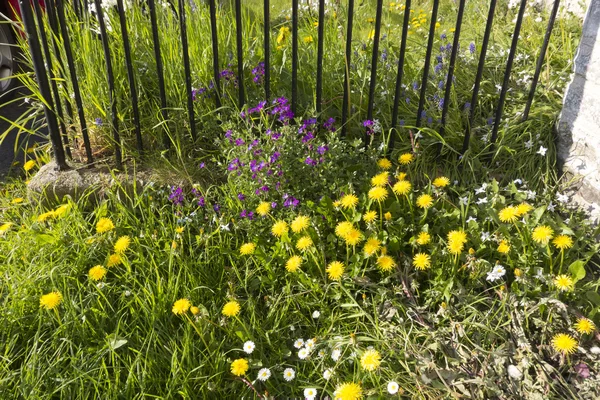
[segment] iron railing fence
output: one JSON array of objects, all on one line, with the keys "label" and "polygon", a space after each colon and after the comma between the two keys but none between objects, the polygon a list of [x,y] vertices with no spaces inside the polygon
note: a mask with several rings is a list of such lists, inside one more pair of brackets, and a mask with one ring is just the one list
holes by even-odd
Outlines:
[{"label": "iron railing fence", "polygon": [[[80,132],[88,164],[94,162],[90,140],[67,23],[65,19],[65,7],[70,7],[81,18],[91,18],[88,8],[82,0],[66,3],[62,0],[46,0],[45,12],[51,32],[45,32],[44,14],[37,1],[19,0],[23,24],[43,105],[55,158],[59,168],[67,168],[66,159],[71,156],[69,138],[65,120],[74,120],[73,109],[70,99],[60,98],[55,78],[70,79]],[[110,111],[110,127],[115,144],[114,151],[116,165],[120,168],[122,161],[121,143],[113,67],[103,8],[100,0],[93,0],[95,4],[95,17],[98,22],[106,66]],[[143,152],[145,147],[141,126],[137,85],[123,0],[116,0],[127,71],[137,150]],[[463,154],[468,149],[490,40],[497,0],[490,0],[488,13],[475,76],[462,149]],[[181,36],[182,61],[184,69],[190,135],[193,141],[197,138],[197,122],[195,117],[187,29],[186,0],[176,0],[171,5],[177,14]],[[131,6],[146,8],[151,26],[162,121],[169,120],[163,61],[160,44],[161,38],[157,21],[157,8],[155,0],[134,0]],[[520,0],[498,102],[496,106],[491,138],[492,144],[496,142],[501,122],[527,0]],[[398,128],[399,107],[405,67],[408,32],[412,0],[405,0],[391,121],[391,128]],[[352,58],[354,0],[347,0],[347,10],[342,113],[341,127],[344,135],[351,112],[349,68]],[[466,0],[458,0],[458,10],[444,93],[441,123],[439,133],[443,138],[445,131]],[[421,127],[432,58],[437,18],[440,0],[433,0],[416,119],[416,128]],[[383,0],[373,0],[376,4],[376,10],[368,95],[367,119],[373,118],[381,33]],[[527,120],[536,90],[558,9],[560,0],[554,0],[522,117]],[[323,102],[323,75],[325,0],[316,0],[318,4],[318,36],[316,64],[316,112],[321,114]],[[240,107],[245,106],[244,63],[242,17],[242,0],[234,0],[237,70],[239,79],[237,102]],[[291,110],[295,114],[298,110],[298,69],[299,65],[298,42],[298,0],[291,0],[292,24]],[[267,102],[271,96],[271,54],[270,0],[264,0],[264,92]],[[220,88],[220,66],[216,0],[208,0],[211,30],[213,79],[215,88]],[[65,59],[59,58],[60,70],[69,76],[54,77],[50,53],[50,42],[57,54],[65,54]],[[214,99],[217,109],[222,105],[221,92],[216,90]],[[169,148],[171,141],[165,131],[163,146]],[[394,134],[390,139],[390,148],[394,145]]]}]

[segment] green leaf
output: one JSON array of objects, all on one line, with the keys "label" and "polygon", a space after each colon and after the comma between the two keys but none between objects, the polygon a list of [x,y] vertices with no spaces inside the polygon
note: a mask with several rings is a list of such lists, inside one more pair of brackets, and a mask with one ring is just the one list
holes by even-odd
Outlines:
[{"label": "green leaf", "polygon": [[586,297],[597,306],[600,306],[600,294],[594,291],[589,291],[587,292],[586,293]]},{"label": "green leaf", "polygon": [[569,271],[574,279],[575,283],[576,282],[582,279],[586,276],[585,266],[585,262],[582,260],[578,260],[574,262],[569,266]]},{"label": "green leaf", "polygon": [[532,216],[532,225],[534,225],[534,226],[538,224],[543,214],[546,210],[546,206],[541,206],[543,207],[539,207],[533,211]]}]

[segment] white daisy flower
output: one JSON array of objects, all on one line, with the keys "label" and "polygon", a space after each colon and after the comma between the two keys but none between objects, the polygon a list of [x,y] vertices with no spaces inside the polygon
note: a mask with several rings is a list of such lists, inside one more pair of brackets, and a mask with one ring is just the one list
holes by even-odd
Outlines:
[{"label": "white daisy flower", "polygon": [[271,375],[271,373],[270,369],[266,368],[262,368],[258,373],[257,379],[262,381],[266,381]]},{"label": "white daisy flower", "polygon": [[306,348],[301,348],[298,353],[298,357],[301,359],[306,359],[310,353],[309,352]]},{"label": "white daisy flower", "polygon": [[387,385],[387,390],[389,394],[395,394],[399,391],[399,387],[398,383],[394,381],[390,381]]},{"label": "white daisy flower", "polygon": [[294,347],[298,349],[302,348],[304,345],[304,341],[301,337],[294,342]]},{"label": "white daisy flower", "polygon": [[506,272],[505,268],[501,265],[496,265],[493,269],[493,270],[487,273],[486,281],[487,280],[491,282],[492,282],[504,276]]},{"label": "white daisy flower", "polygon": [[317,394],[317,390],[314,388],[306,388],[304,391],[304,396],[306,399],[307,400],[313,400],[316,398]]},{"label": "white daisy flower", "polygon": [[321,314],[320,311],[316,310],[312,313],[312,317],[313,319],[317,319],[319,318]]},{"label": "white daisy flower", "polygon": [[322,358],[323,357],[326,355],[326,351],[322,349],[323,350],[319,350],[318,355],[318,357]]},{"label": "white daisy flower", "polygon": [[314,339],[310,339],[306,341],[305,345],[308,350],[311,351],[313,350],[316,343],[316,340]]},{"label": "white daisy flower", "polygon": [[290,368],[286,368],[283,372],[283,376],[286,381],[292,381],[295,377],[295,373],[294,369]]},{"label": "white daisy flower", "polygon": [[252,341],[246,341],[243,346],[243,350],[248,354],[250,354],[254,351],[255,347],[255,343]]},{"label": "white daisy flower", "polygon": [[331,358],[335,361],[337,362],[341,356],[341,350],[337,349],[334,349],[331,354]]},{"label": "white daisy flower", "polygon": [[332,369],[330,368],[328,369],[326,369],[323,373],[323,377],[325,380],[329,380],[331,377],[333,373]]}]

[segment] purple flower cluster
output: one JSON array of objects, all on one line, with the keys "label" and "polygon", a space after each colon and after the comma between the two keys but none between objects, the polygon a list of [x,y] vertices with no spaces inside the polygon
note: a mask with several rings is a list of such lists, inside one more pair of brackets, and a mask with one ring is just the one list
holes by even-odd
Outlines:
[{"label": "purple flower cluster", "polygon": [[172,188],[171,186],[171,192],[168,198],[175,205],[181,205],[184,201],[183,189],[181,187],[177,187],[173,186]]},{"label": "purple flower cluster", "polygon": [[248,211],[245,209],[240,212],[240,218],[245,219],[243,218],[248,218],[249,220],[253,220],[254,218],[254,212],[252,211]]},{"label": "purple flower cluster", "polygon": [[291,110],[291,106],[288,101],[286,97],[281,97],[274,100],[273,103],[274,107],[271,111],[271,115],[278,117],[278,120],[286,125],[290,123],[288,122],[295,117]]},{"label": "purple flower cluster", "polygon": [[238,87],[238,80],[230,66],[229,67],[223,70],[218,74],[220,78],[225,80],[225,84],[227,85],[228,84],[233,83],[234,87]]},{"label": "purple flower cluster", "polygon": [[206,205],[205,199],[202,195],[197,189],[193,188],[192,189],[192,194],[194,194],[196,196],[197,200],[197,205],[203,207]]},{"label": "purple flower cluster", "polygon": [[474,42],[471,42],[469,46],[469,48],[470,54],[474,54],[476,50],[476,47]]},{"label": "purple flower cluster", "polygon": [[327,130],[331,132],[334,132],[335,130],[335,119],[333,118],[329,118],[323,125],[323,127]]},{"label": "purple flower cluster", "polygon": [[291,196],[287,193],[282,196],[283,200],[284,198],[284,202],[283,206],[288,208],[290,207],[294,208],[299,206],[300,202],[299,200],[292,196]]},{"label": "purple flower cluster", "polygon": [[259,64],[252,70],[253,78],[254,83],[258,84],[262,84],[264,79],[265,71],[265,63],[263,62],[259,62]]},{"label": "purple flower cluster", "polygon": [[375,122],[372,120],[366,120],[364,121],[363,122],[363,126],[364,128],[365,126],[367,135],[372,135],[376,132],[374,130]]},{"label": "purple flower cluster", "polygon": [[207,88],[203,87],[199,88],[193,88],[192,91],[192,101],[196,101],[200,99],[205,99],[209,97],[210,97],[210,93],[208,92]]}]

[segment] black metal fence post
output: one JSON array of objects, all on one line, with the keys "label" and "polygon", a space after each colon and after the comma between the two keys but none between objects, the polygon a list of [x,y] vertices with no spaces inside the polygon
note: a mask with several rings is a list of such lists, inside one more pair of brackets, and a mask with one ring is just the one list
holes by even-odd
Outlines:
[{"label": "black metal fence post", "polygon": [[216,19],[216,7],[215,0],[209,0],[210,13],[211,31],[212,44],[213,54],[213,71],[214,79],[215,101],[216,107],[219,108],[221,107],[221,90],[219,72],[218,38]]},{"label": "black metal fence post", "polygon": [[324,22],[325,0],[319,0],[318,25],[318,38],[317,61],[316,93],[316,110],[317,114],[320,114],[322,110],[322,94],[323,88],[322,84],[323,74],[324,31]]},{"label": "black metal fence post", "polygon": [[243,49],[242,26],[242,17],[241,0],[236,0],[235,4],[236,29],[237,62],[238,66],[238,103],[240,108],[242,108],[245,102],[244,74],[243,63]]},{"label": "black metal fence post", "polygon": [[[159,94],[161,106],[161,116],[163,120],[163,124],[167,124],[168,118],[166,94],[164,76],[163,63],[160,46],[160,42],[156,12],[155,0],[147,0],[149,9],[153,39],[153,45],[156,64],[159,90]],[[171,142],[168,132],[168,127],[165,125],[163,135],[163,144],[166,149],[170,148]]]},{"label": "black metal fence post", "polygon": [[344,79],[344,93],[342,111],[342,129],[341,134],[345,135],[347,131],[347,126],[346,126],[349,113],[350,101],[350,81],[349,76],[352,51],[352,34],[354,10],[354,0],[349,0],[348,3],[347,34],[346,40],[345,59],[344,66],[345,64]]},{"label": "black metal fence post", "polygon": [[[367,117],[368,121],[373,119],[373,112],[377,73],[377,69],[379,54],[379,45],[381,25],[382,13],[383,0],[378,0],[377,4],[375,26],[374,38],[372,55],[369,93]],[[365,133],[365,144],[368,143],[368,133]]]},{"label": "black metal fence post", "polygon": [[295,117],[297,113],[298,99],[298,0],[292,0],[292,83],[291,110]]},{"label": "black metal fence post", "polygon": [[188,115],[191,135],[193,141],[197,141],[196,125],[194,111],[191,70],[189,53],[186,22],[185,1],[183,0],[178,0],[179,10],[179,18],[182,47],[184,69],[186,86],[187,101]]},{"label": "black metal fence post", "polygon": [[[394,101],[391,123],[391,128],[396,128],[398,122],[399,104],[403,75],[403,69],[404,65],[409,23],[410,19],[410,14],[411,0],[406,0],[405,5],[401,41],[399,58],[398,63],[398,69],[396,81]],[[393,147],[395,135],[391,135],[389,147]]]},{"label": "black metal fence post", "polygon": [[424,107],[427,87],[429,71],[430,67],[433,44],[435,34],[435,30],[437,21],[437,13],[439,6],[439,0],[434,0],[431,18],[426,55],[422,80],[421,85],[420,95],[418,109],[416,119],[416,128],[421,126],[422,115]]},{"label": "black metal fence post", "polygon": [[269,0],[264,0],[264,54],[265,72],[264,76],[265,98],[267,102],[270,100],[270,4]]}]

